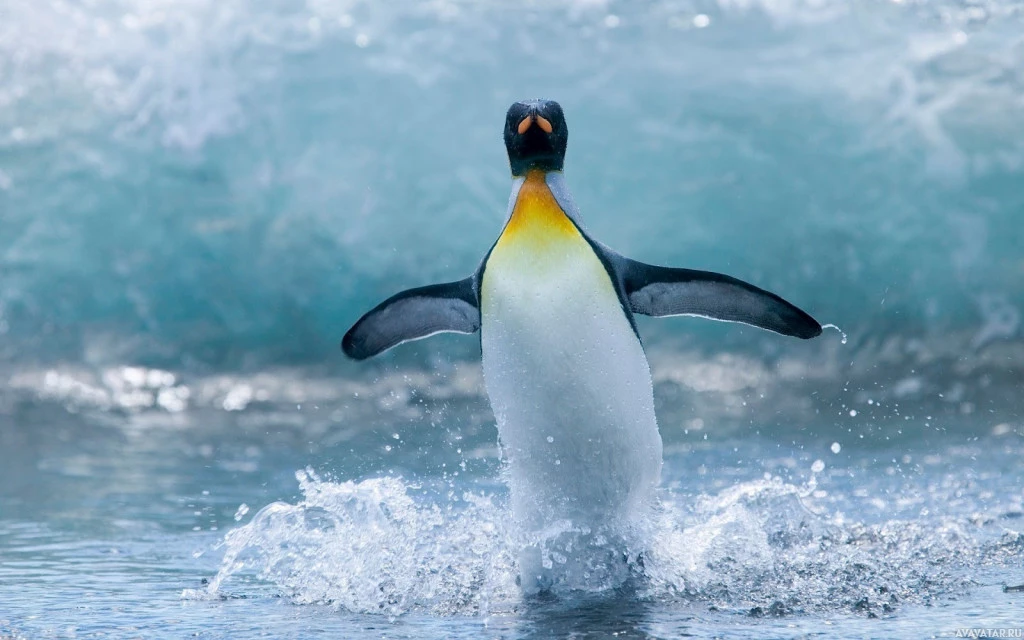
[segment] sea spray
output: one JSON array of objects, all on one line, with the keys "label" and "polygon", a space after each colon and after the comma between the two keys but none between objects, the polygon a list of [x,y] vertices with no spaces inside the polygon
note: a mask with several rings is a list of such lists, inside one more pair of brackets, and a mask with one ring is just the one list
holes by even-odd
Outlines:
[{"label": "sea spray", "polygon": [[[629,566],[636,578],[627,585],[642,600],[687,599],[729,609],[756,608],[807,612],[863,609],[883,611],[965,589],[971,582],[947,569],[973,557],[1005,555],[1005,544],[973,542],[954,518],[934,523],[894,520],[873,524],[849,520],[814,497],[816,484],[793,485],[774,477],[734,484],[717,494],[700,496],[691,503],[668,491],[661,491],[661,502],[646,526],[649,536],[642,554]],[[248,523],[228,533],[222,543],[225,553],[220,570],[205,590],[185,590],[185,599],[229,597],[253,578],[268,582],[295,603],[327,605],[353,612],[394,616],[411,613],[485,616],[515,610],[524,600],[516,583],[518,548],[526,541],[514,534],[503,500],[470,492],[444,504],[422,500],[416,486],[395,478],[376,478],[355,482],[329,482],[308,470],[297,473],[303,498],[295,504],[276,502],[262,509]],[[550,531],[542,544],[547,562],[560,563],[569,540],[598,545],[609,542],[564,522]],[[612,564],[597,568],[589,588],[561,592],[556,596],[567,603],[621,593],[619,577],[603,573]],[[623,562],[608,552],[608,561]]]},{"label": "sea spray", "polygon": [[418,503],[413,496],[417,488],[393,477],[336,483],[322,480],[310,469],[296,473],[304,499],[295,504],[278,502],[265,506],[247,524],[229,533],[222,542],[225,552],[222,568],[206,589],[207,596],[225,592],[229,578],[245,570],[254,570],[259,578],[271,582],[296,603],[326,603],[353,612],[395,615],[418,610],[439,613],[485,613],[513,602],[518,589],[514,583],[511,536],[503,509],[490,498],[467,492],[447,505]]}]

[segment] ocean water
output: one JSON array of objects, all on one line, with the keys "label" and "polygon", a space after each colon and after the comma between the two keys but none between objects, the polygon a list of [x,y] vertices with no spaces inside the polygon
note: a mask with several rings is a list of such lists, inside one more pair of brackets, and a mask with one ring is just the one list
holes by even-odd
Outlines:
[{"label": "ocean water", "polygon": [[[3,0],[0,4],[0,638],[361,637],[412,638],[955,637],[960,629],[1024,629],[1024,443],[1024,7],[1013,1],[688,0],[634,3],[588,0],[525,2],[310,0]],[[512,526],[494,422],[483,391],[476,337],[438,335],[361,364],[344,360],[337,342],[360,313],[399,289],[468,275],[500,232],[510,184],[500,132],[509,103],[538,95],[560,101],[571,129],[565,175],[592,235],[627,255],[648,262],[723,271],[773,290],[839,329],[806,343],[744,327],[691,319],[637,320],[652,367],[665,462],[657,512],[645,525],[649,549],[628,583],[525,599],[516,586],[518,533]],[[564,561],[556,544],[547,561]]]}]

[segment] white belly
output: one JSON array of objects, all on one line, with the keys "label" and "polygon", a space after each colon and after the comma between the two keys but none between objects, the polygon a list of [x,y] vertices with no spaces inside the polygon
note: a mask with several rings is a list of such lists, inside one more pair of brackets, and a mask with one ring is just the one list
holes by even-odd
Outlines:
[{"label": "white belly", "polygon": [[481,289],[482,317],[481,331],[483,372],[508,467],[514,518],[528,531],[538,531],[562,520],[588,529],[625,526],[643,516],[653,502],[662,464],[662,444],[654,413],[651,375],[643,349],[621,307],[606,270],[581,235],[573,241],[562,241],[539,252],[497,245],[487,264]]}]

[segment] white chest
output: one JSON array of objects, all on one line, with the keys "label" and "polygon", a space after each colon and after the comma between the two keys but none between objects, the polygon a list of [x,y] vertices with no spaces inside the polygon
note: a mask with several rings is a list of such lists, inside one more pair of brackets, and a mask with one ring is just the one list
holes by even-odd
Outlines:
[{"label": "white chest", "polygon": [[[644,351],[621,306],[606,269],[585,239],[568,220],[547,219],[554,211],[517,209],[487,261],[481,286],[481,333],[484,378],[509,468],[514,516],[529,528],[539,528],[564,519],[587,524],[627,520],[651,503],[660,474],[662,448],[654,413],[651,377]],[[515,221],[520,212],[530,217]]]}]

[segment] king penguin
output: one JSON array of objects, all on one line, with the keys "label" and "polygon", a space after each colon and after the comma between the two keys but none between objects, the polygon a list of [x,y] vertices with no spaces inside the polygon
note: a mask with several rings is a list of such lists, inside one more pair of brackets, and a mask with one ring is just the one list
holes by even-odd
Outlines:
[{"label": "king penguin", "polygon": [[[804,340],[820,335],[822,328],[810,315],[776,295],[735,278],[712,272],[654,266],[629,259],[593,239],[586,231],[562,173],[569,134],[561,106],[547,99],[513,103],[507,112],[504,135],[513,181],[504,228],[473,275],[458,281],[415,288],[398,293],[365,314],[345,335],[341,347],[349,357],[362,361],[399,344],[443,332],[480,333],[483,375],[507,469],[513,519],[520,534],[519,582],[527,594],[559,587],[588,589],[587,581],[615,581],[614,558],[627,558],[639,547],[630,542],[655,505],[662,463],[662,442],[655,416],[651,373],[634,320],[634,313],[657,317],[691,315],[746,324]],[[624,549],[575,559],[565,552],[594,546],[595,542],[619,541]],[[578,536],[564,543],[567,533]]]}]

